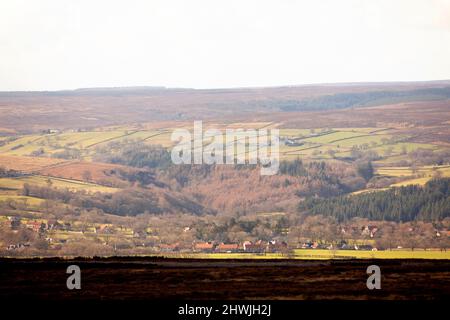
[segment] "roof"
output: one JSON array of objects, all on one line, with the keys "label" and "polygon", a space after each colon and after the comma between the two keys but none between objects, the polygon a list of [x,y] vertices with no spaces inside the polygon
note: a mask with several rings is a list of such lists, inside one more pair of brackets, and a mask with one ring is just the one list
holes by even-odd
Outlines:
[{"label": "roof", "polygon": [[228,250],[237,249],[239,248],[239,245],[237,244],[228,244],[222,243],[218,245],[218,249]]},{"label": "roof", "polygon": [[193,246],[197,249],[212,249],[213,247],[213,243],[209,243],[206,242],[202,243],[197,243]]},{"label": "roof", "polygon": [[160,248],[165,249],[173,249],[178,248],[179,244],[177,243],[173,244],[160,244]]}]

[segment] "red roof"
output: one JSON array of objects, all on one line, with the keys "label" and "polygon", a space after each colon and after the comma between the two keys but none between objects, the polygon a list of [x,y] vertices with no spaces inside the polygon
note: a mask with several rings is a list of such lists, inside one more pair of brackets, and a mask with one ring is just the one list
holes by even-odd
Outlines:
[{"label": "red roof", "polygon": [[209,243],[206,242],[202,243],[196,243],[194,247],[196,249],[212,249],[213,247],[213,243]]},{"label": "red roof", "polygon": [[239,248],[239,245],[237,244],[228,244],[222,243],[218,245],[218,249],[221,250],[235,250]]}]

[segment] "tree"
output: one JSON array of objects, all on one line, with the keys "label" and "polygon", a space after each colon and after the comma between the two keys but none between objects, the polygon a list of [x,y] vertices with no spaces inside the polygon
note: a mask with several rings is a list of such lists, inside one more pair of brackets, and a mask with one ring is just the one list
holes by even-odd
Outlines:
[{"label": "tree", "polygon": [[42,252],[48,250],[49,246],[48,242],[44,239],[37,239],[34,243],[34,247]]},{"label": "tree", "polygon": [[359,175],[363,177],[366,181],[370,180],[373,176],[374,174],[374,170],[370,160],[369,162],[360,162],[357,166],[357,171]]},{"label": "tree", "polygon": [[84,181],[90,182],[92,178],[92,175],[90,171],[87,170],[83,172],[82,177]]}]

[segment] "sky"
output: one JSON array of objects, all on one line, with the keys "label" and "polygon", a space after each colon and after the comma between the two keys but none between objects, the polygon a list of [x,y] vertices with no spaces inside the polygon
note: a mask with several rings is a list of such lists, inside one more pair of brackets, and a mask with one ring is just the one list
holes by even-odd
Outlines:
[{"label": "sky", "polygon": [[318,83],[384,81],[417,81],[450,79],[450,0],[380,0],[376,1],[354,0],[329,1],[263,0],[167,0],[127,1],[0,0],[0,91],[19,90],[55,90],[94,87],[151,86],[209,88],[276,86]]}]

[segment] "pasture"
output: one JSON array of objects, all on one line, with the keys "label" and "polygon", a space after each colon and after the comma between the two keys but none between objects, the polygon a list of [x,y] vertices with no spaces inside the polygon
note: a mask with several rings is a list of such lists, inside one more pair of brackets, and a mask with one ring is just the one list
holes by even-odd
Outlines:
[{"label": "pasture", "polygon": [[[397,160],[396,158],[418,149],[441,150],[445,147],[436,144],[405,141],[411,137],[398,129],[381,127],[317,128],[306,129],[302,128],[285,128],[280,129],[280,154],[282,158],[289,159],[296,157],[308,159],[320,159],[347,158],[351,156],[351,150],[356,147],[365,151],[373,151],[381,157],[377,163],[388,165]],[[156,129],[133,126],[121,126],[100,128],[88,131],[66,131],[49,134],[39,134],[19,136],[14,139],[5,140],[0,147],[0,156],[29,156],[38,154],[42,157],[51,157],[68,149],[79,150],[81,159],[91,161],[96,152],[96,147],[101,147],[110,142],[140,141],[150,145],[160,145],[169,149],[176,143],[171,140],[172,131],[177,127],[173,125]],[[223,131],[227,128],[259,129],[266,128],[275,128],[282,124],[275,122],[255,122],[209,123],[205,122],[202,129],[215,128]],[[182,127],[192,131],[192,123],[183,123]],[[286,140],[296,141],[294,145],[285,144]]]},{"label": "pasture", "polygon": [[52,177],[36,175],[31,175],[29,176],[20,177],[14,178],[0,178],[0,188],[9,189],[13,189],[18,190],[22,189],[24,184],[27,184],[41,186],[49,186],[61,189],[68,189],[72,191],[79,191],[84,190],[91,193],[99,192],[108,193],[112,193],[117,191],[119,189],[102,186],[88,182]]}]

